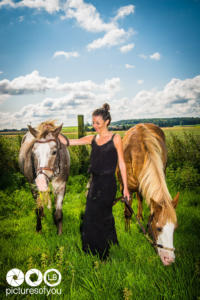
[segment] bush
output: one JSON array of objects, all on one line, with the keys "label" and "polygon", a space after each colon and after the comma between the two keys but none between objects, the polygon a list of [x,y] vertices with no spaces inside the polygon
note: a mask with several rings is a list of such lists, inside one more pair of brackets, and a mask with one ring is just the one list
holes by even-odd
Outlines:
[{"label": "bush", "polygon": [[192,135],[194,134],[184,132],[183,136],[179,136],[172,134],[168,137],[167,141],[168,157],[168,166],[172,167],[175,170],[179,168],[183,168],[186,164],[192,167],[198,171],[199,174],[200,172],[200,137],[198,136]]},{"label": "bush", "polygon": [[88,169],[89,165],[90,153],[90,146],[72,146],[68,148],[70,153],[70,159],[71,163],[70,170],[70,175],[87,174]]},{"label": "bush", "polygon": [[199,186],[200,178],[200,174],[199,174],[197,169],[192,166],[186,164],[182,167],[178,167],[175,171],[172,166],[169,166],[167,169],[167,181],[170,186],[175,188],[182,189],[191,189]]}]

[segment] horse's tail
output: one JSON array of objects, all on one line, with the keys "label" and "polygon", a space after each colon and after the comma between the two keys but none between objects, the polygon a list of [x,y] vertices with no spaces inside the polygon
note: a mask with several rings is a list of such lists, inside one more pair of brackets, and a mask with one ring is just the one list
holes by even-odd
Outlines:
[{"label": "horse's tail", "polygon": [[144,156],[144,164],[139,176],[139,189],[142,194],[146,199],[148,205],[150,205],[150,199],[152,198],[154,201],[159,202],[163,200],[170,202],[172,199],[170,195],[166,184],[165,177],[165,164],[163,161],[164,153],[162,152],[166,151],[165,145],[164,136],[163,132],[157,127],[156,131],[153,130],[153,127],[150,127],[146,124],[142,124],[140,127],[140,133],[142,136],[142,141],[143,145],[142,146],[144,150],[145,155]]}]

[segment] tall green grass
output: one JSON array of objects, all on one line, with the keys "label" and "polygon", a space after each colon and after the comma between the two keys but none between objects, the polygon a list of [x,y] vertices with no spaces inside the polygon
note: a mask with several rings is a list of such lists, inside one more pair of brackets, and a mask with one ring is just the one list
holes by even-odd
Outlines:
[{"label": "tall green grass", "polygon": [[[35,210],[35,204],[32,197],[29,186],[24,178],[19,172],[17,165],[17,156],[19,148],[19,141],[17,137],[0,139],[1,163],[5,174],[1,177],[0,206],[1,223],[0,228],[0,242],[1,246],[0,259],[0,265],[1,269],[0,278],[1,299],[5,299],[5,290],[8,286],[6,279],[7,272],[13,268],[20,268],[24,273],[32,268],[37,268],[44,273],[47,269],[54,268],[58,269],[62,275],[62,280],[58,288],[63,290],[60,296],[52,295],[47,298],[52,299],[77,299],[98,300],[103,299],[107,300],[130,299],[195,299],[199,298],[200,258],[199,250],[200,244],[199,237],[200,231],[199,227],[200,221],[200,190],[194,176],[189,186],[187,186],[188,179],[193,175],[194,168],[199,176],[199,169],[195,166],[199,165],[198,147],[194,147],[193,137],[181,138],[181,143],[178,137],[167,137],[169,162],[167,170],[167,179],[169,190],[173,197],[180,190],[180,200],[177,209],[178,227],[174,235],[174,243],[176,250],[176,262],[167,268],[163,266],[158,256],[143,235],[133,219],[130,232],[124,231],[123,203],[117,203],[113,210],[119,244],[111,247],[109,259],[105,262],[101,262],[97,256],[91,256],[83,252],[81,248],[80,229],[80,216],[85,209],[86,197],[86,184],[88,180],[87,169],[89,161],[90,147],[70,147],[71,161],[71,174],[68,181],[63,206],[63,236],[57,236],[53,219],[52,212],[45,208],[45,217],[42,221],[43,227],[42,234],[37,234],[35,230],[36,223]],[[25,296],[9,295],[8,299],[47,299],[46,295],[29,295]],[[144,203],[144,224],[148,221],[149,210]],[[193,169],[189,169],[187,177],[183,172],[188,166]],[[133,208],[137,209],[136,199],[134,199]],[[22,288],[30,287],[23,283]],[[181,177],[182,183],[178,185]],[[185,153],[187,148],[190,153]]]}]

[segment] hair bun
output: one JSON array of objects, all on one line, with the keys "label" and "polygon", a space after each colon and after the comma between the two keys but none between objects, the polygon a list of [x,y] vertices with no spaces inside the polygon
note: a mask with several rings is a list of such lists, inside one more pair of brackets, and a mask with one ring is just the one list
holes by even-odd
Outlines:
[{"label": "hair bun", "polygon": [[103,109],[105,109],[107,111],[111,110],[110,109],[110,107],[108,103],[104,103],[106,104],[103,104]]}]

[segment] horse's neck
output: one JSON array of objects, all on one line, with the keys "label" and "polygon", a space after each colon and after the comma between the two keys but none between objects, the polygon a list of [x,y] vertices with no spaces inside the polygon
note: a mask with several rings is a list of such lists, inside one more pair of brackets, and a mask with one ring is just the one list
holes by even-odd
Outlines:
[{"label": "horse's neck", "polygon": [[143,195],[146,199],[148,205],[150,205],[150,201],[151,197],[154,201],[158,202],[168,202],[168,204],[172,200],[170,195],[166,184],[164,171],[163,168],[163,163],[161,158],[159,154],[155,152],[154,155],[149,154],[146,160],[142,170],[139,177],[139,183],[140,181],[139,187]]}]

